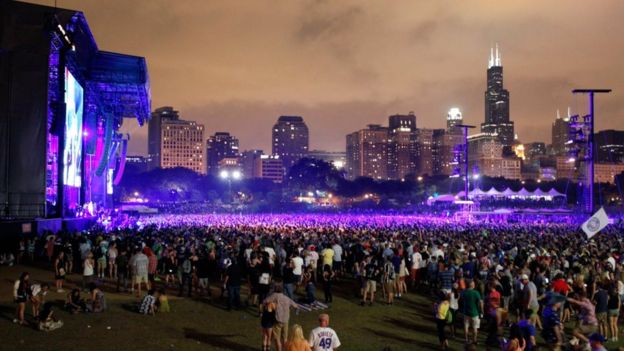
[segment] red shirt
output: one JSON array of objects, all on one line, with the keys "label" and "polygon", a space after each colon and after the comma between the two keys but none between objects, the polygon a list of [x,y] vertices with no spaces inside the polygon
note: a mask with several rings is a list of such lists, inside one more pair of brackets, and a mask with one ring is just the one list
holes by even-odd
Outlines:
[{"label": "red shirt", "polygon": [[569,292],[569,287],[565,280],[561,278],[562,279],[556,279],[553,283],[553,291],[560,294],[565,295]]},{"label": "red shirt", "polygon": [[494,291],[491,291],[488,297],[487,309],[491,312],[495,312],[498,307],[500,307],[501,294],[496,290],[492,290]]}]

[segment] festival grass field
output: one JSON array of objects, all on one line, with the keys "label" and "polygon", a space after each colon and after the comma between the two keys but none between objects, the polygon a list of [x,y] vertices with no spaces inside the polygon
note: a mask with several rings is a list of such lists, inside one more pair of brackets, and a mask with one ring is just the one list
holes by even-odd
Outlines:
[{"label": "festival grass field", "polygon": [[[91,351],[108,350],[222,350],[249,351],[261,349],[261,334],[257,310],[251,307],[240,311],[226,311],[224,301],[216,299],[212,302],[201,299],[179,299],[172,290],[169,295],[172,312],[148,316],[137,314],[136,307],[139,299],[128,294],[116,294],[111,291],[112,285],[104,285],[109,309],[105,313],[70,315],[61,309],[66,293],[60,294],[51,289],[46,300],[56,303],[55,313],[65,324],[62,328],[48,333],[39,331],[34,328],[13,324],[15,305],[12,301],[12,287],[14,281],[24,269],[31,273],[31,282],[47,281],[52,284],[52,273],[48,270],[27,266],[8,267],[2,266],[0,272],[0,350],[87,350]],[[439,349],[432,313],[432,302],[421,295],[411,294],[396,301],[392,307],[383,303],[362,307],[353,294],[354,284],[351,280],[336,283],[334,302],[327,311],[331,318],[331,325],[337,332],[343,345],[340,349],[348,351],[381,351],[387,346],[394,350],[430,350]],[[302,325],[306,336],[312,328],[316,327],[318,311],[301,312],[297,315],[292,311],[290,324],[298,323]],[[458,335],[457,340],[450,340],[450,350],[463,350],[462,336]],[[69,288],[80,281],[80,275],[73,275],[68,278]],[[32,321],[30,305],[27,305],[27,319]],[[246,289],[242,289],[242,299],[246,298]],[[321,297],[323,291],[317,288],[317,296]],[[610,350],[617,346],[613,343],[608,345]],[[483,334],[480,338],[480,346],[484,341]],[[218,294],[215,286],[212,294]]]}]

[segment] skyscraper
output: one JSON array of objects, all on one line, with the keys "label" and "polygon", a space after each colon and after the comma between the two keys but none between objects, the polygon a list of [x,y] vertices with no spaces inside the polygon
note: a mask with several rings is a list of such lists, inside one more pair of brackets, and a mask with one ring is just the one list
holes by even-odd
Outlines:
[{"label": "skyscraper", "polygon": [[278,155],[283,162],[284,167],[288,169],[294,165],[301,158],[306,157],[309,149],[309,135],[308,128],[301,116],[280,116],[277,122],[273,127],[272,134],[272,155]]},{"label": "skyscraper", "polygon": [[206,168],[204,162],[204,126],[192,121],[187,121],[179,119],[176,113],[176,119],[171,119],[167,118],[161,120],[160,166],[163,168],[170,168],[181,167],[190,169],[198,173],[206,173]]},{"label": "skyscraper", "polygon": [[368,128],[357,131],[346,136],[347,162],[347,174],[350,179],[354,179],[360,177],[368,177],[376,179],[388,179],[388,128],[380,125],[371,124]]},{"label": "skyscraper", "polygon": [[597,162],[604,163],[624,163],[624,130],[604,130],[594,134],[594,138]]},{"label": "skyscraper", "polygon": [[514,141],[514,123],[510,121],[509,108],[509,92],[503,87],[503,70],[501,56],[497,43],[495,52],[491,49],[487,73],[487,89],[485,92],[485,122],[481,124],[481,132],[491,134],[496,133],[502,145],[508,147],[512,145]]},{"label": "skyscraper", "polygon": [[150,160],[148,167],[149,170],[156,168],[161,167],[161,159],[160,154],[161,148],[162,126],[163,121],[174,120],[179,120],[179,112],[175,110],[170,106],[165,106],[156,109],[151,113],[151,117],[148,123],[148,157]]},{"label": "skyscraper", "polygon": [[449,111],[447,115],[447,131],[450,132],[455,132],[460,134],[462,133],[461,129],[456,128],[457,125],[459,125],[463,124],[463,118],[461,110],[458,108],[454,107],[449,110]]},{"label": "skyscraper", "polygon": [[431,129],[421,129],[416,129],[415,138],[416,147],[415,164],[416,171],[418,175],[427,175],[431,176],[434,175],[436,167],[434,158],[437,153],[435,150],[436,146],[435,137],[439,135],[439,130]]},{"label": "skyscraper", "polygon": [[568,118],[561,118],[558,109],[556,120],[553,122],[551,131],[552,139],[552,150],[555,155],[560,156],[565,156],[566,152],[567,152],[566,143],[570,138],[570,129],[569,124],[570,110],[568,107]]},{"label": "skyscraper", "polygon": [[415,174],[416,169],[414,160],[416,144],[414,134],[416,130],[416,117],[412,111],[406,115],[393,115],[389,117],[389,123],[388,168],[388,177],[392,179],[402,179],[411,174]]},{"label": "skyscraper", "polygon": [[227,132],[216,132],[214,135],[210,136],[207,142],[206,156],[207,172],[208,174],[217,175],[219,170],[219,162],[225,158],[234,158],[239,157],[239,140]]}]

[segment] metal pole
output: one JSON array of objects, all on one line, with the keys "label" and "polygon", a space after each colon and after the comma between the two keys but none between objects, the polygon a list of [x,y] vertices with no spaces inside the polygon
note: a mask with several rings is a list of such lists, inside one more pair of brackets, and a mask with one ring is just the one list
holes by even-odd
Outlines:
[{"label": "metal pole", "polygon": [[465,177],[464,181],[465,195],[465,200],[468,201],[469,199],[469,176],[468,172],[469,164],[468,158],[469,154],[468,145],[468,129],[475,128],[475,126],[470,125],[465,125],[461,124],[455,126],[463,129],[463,133],[464,139],[464,172]]},{"label": "metal pole", "polygon": [[589,205],[588,207],[589,213],[594,214],[594,144],[594,93],[593,91],[589,93],[590,101],[590,118],[589,125],[590,131],[588,141],[588,146],[589,150],[588,154],[589,160],[589,165],[588,169],[589,175]]},{"label": "metal pole", "polygon": [[468,171],[469,167],[468,158],[468,129],[469,128],[465,127],[463,128],[464,134],[464,159],[465,181],[465,193],[466,201],[470,200],[469,199],[469,176]]},{"label": "metal pole", "polygon": [[588,164],[586,172],[588,173],[586,177],[588,192],[590,193],[584,198],[588,203],[585,204],[585,209],[592,215],[594,211],[594,156],[594,116],[594,97],[595,93],[610,93],[612,89],[575,89],[571,92],[575,94],[578,93],[589,94],[590,101],[589,112],[589,135],[587,141],[589,150],[588,150],[584,161]]}]

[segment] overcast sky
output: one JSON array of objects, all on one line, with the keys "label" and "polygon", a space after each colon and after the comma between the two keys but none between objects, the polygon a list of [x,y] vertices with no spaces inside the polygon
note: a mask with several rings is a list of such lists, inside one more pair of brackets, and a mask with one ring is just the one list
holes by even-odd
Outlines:
[{"label": "overcast sky", "polygon": [[[271,127],[279,115],[302,115],[309,126],[311,149],[344,150],[346,134],[372,123],[387,123],[387,115],[415,111],[418,127],[442,128],[449,107],[461,107],[466,122],[477,125],[483,122],[487,61],[491,45],[498,42],[501,48],[505,87],[510,91],[511,118],[516,124],[516,132],[522,141],[550,141],[550,127],[558,108],[564,115],[568,105],[576,113],[585,113],[586,98],[571,95],[572,88],[613,88],[612,94],[597,98],[597,128],[624,128],[624,0],[455,1],[436,0],[426,1],[313,1],[115,0],[58,0],[58,7],[83,10],[100,49],[143,56],[147,59],[152,91],[152,108],[170,104],[180,111],[182,118],[198,121],[206,126],[206,137],[217,131],[229,131],[240,139],[242,149],[261,148],[270,153]],[[127,119],[123,129],[132,131],[131,153],[145,153],[147,128],[140,128]],[[55,1],[32,1],[51,6]]]}]

